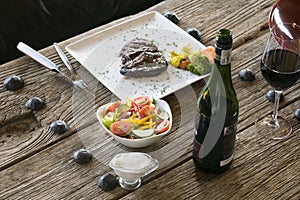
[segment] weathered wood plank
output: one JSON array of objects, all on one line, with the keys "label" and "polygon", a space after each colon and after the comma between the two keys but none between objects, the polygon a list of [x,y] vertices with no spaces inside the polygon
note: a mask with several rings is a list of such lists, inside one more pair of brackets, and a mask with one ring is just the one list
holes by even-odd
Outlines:
[{"label": "weathered wood plank", "polygon": [[[125,196],[121,199],[158,199],[173,199],[173,197],[177,199],[271,199],[300,199],[300,184],[299,182],[300,168],[296,166],[300,164],[299,130],[300,124],[290,113],[288,117],[296,130],[288,140],[284,141],[273,141],[260,136],[256,133],[255,129],[252,125],[239,134],[237,139],[235,159],[229,171],[219,175],[213,174],[209,174],[199,171],[195,168],[192,159],[147,184],[135,191]],[[295,102],[293,105],[281,110],[285,113],[289,113],[300,105]]]},{"label": "weathered wood plank", "polygon": [[154,7],[153,9],[162,13],[168,11],[175,12],[181,19],[178,26],[185,30],[189,28],[198,28],[202,33],[202,38],[201,42],[206,45],[214,45],[216,32],[221,28],[228,28],[233,31],[235,40],[234,43],[234,47],[236,47],[247,41],[257,37],[260,33],[261,29],[265,29],[267,26],[267,21],[271,6],[274,2],[273,0],[263,1],[259,0],[259,1],[252,0],[226,1],[211,0],[211,1],[202,0],[200,1],[194,1],[190,2],[184,1],[167,1],[162,5],[158,7]]},{"label": "weathered wood plank", "polygon": [[[28,156],[58,140],[65,136],[55,136],[49,132],[49,124],[53,121],[59,119],[65,120],[70,125],[72,129],[68,134],[72,134],[75,130],[91,123],[88,116],[92,114],[96,107],[87,108],[84,101],[74,108],[74,98],[76,103],[81,94],[77,95],[69,84],[61,77],[38,64],[30,58],[24,57],[13,62],[8,63],[0,67],[2,72],[0,76],[2,80],[6,77],[12,74],[19,75],[25,79],[25,88],[17,92],[4,91],[2,87],[0,91],[1,99],[1,124],[3,126],[19,118],[23,118],[27,116],[33,116],[39,124],[40,128],[33,133],[26,135],[29,137],[13,137],[9,144],[11,152],[8,151],[6,142],[7,138],[2,137],[0,149],[4,154],[1,158],[1,162],[0,167],[8,166],[15,162],[20,154],[18,153],[22,148],[22,155],[28,154]],[[176,11],[180,15],[189,17],[182,19],[179,25],[184,29],[188,25],[201,28],[204,33],[203,41],[213,41],[215,36],[215,30],[212,28],[216,22],[232,26],[238,35],[237,41],[244,41],[248,38],[254,38],[257,33],[259,33],[258,24],[265,24],[265,19],[269,10],[267,6],[271,4],[270,0],[266,5],[265,1],[259,1],[259,5],[256,1],[250,2],[242,1],[226,2],[235,6],[226,8],[223,4],[218,4],[214,1],[207,4],[205,1],[195,2],[186,2],[182,1],[169,5],[172,2],[166,1],[166,7],[160,5],[156,8],[163,13],[164,9],[168,8],[172,11]],[[32,113],[23,107],[25,103],[31,96],[38,96],[45,100],[47,107],[40,111]],[[110,92],[99,83],[98,88],[93,87],[90,91],[91,95],[96,94],[94,95],[101,100],[94,100],[102,104],[110,101]],[[53,48],[49,47],[41,52],[58,64],[62,64],[55,52]],[[80,74],[90,84],[95,85],[97,81],[84,69],[77,64]],[[246,21],[244,17],[250,13],[242,13],[239,15],[226,15],[232,12],[236,14],[249,5],[257,5],[250,8],[252,14]],[[199,19],[206,18],[205,22],[198,27],[198,18],[193,17],[196,13],[200,13]],[[67,41],[64,45],[83,37],[83,34]],[[252,21],[254,22],[248,28],[247,34],[244,34],[244,28]],[[85,34],[87,35],[103,29],[105,26]],[[227,16],[222,20],[217,18],[223,15]],[[39,142],[35,142],[36,138],[40,138]],[[117,22],[106,25],[111,26]],[[213,14],[210,10],[216,10]],[[89,109],[88,113],[83,109]],[[92,98],[91,103],[95,105]],[[215,15],[216,12],[221,15]],[[247,55],[251,56],[251,52]],[[46,137],[41,135],[47,135]]]},{"label": "weathered wood plank", "polygon": [[[17,164],[10,167],[0,172],[0,188],[1,190],[0,199],[14,199],[21,195],[23,199],[39,198],[60,199],[64,198],[77,199],[83,197],[88,199],[102,195],[100,199],[107,198],[119,198],[127,193],[119,188],[112,193],[103,193],[96,184],[98,177],[109,170],[108,163],[113,156],[117,153],[129,151],[142,151],[150,154],[159,160],[160,164],[160,170],[156,173],[167,170],[172,165],[181,162],[186,159],[186,153],[191,150],[192,134],[191,130],[193,125],[189,114],[194,108],[190,107],[180,114],[179,105],[172,107],[172,111],[177,114],[174,120],[176,126],[172,130],[169,136],[164,138],[161,142],[150,147],[136,150],[125,147],[119,144],[103,131],[99,124],[95,123],[90,126],[46,149]],[[71,158],[74,151],[82,147],[90,149],[96,157],[91,164],[81,166],[73,162]],[[178,126],[179,122],[182,126]],[[187,148],[189,150],[182,150]]]},{"label": "weathered wood plank", "polygon": [[[252,126],[238,134],[236,156],[234,163],[230,171],[220,176],[203,174],[193,171],[192,161],[187,163],[159,178],[149,184],[146,183],[190,158],[192,146],[192,136],[190,128],[193,123],[188,121],[189,117],[185,116],[184,125],[175,130],[158,145],[141,150],[149,153],[160,161],[160,169],[145,180],[141,189],[126,198],[149,198],[166,197],[179,196],[186,198],[192,198],[197,187],[204,189],[199,195],[203,197],[210,195],[217,195],[212,197],[218,198],[221,193],[224,198],[235,194],[237,198],[254,198],[262,183],[269,189],[279,176],[277,172],[282,172],[284,177],[290,173],[291,177],[283,180],[287,181],[279,184],[298,187],[297,177],[298,171],[284,171],[285,167],[293,164],[296,166],[291,166],[291,170],[297,170],[297,162],[300,158],[298,145],[300,124],[291,114],[294,109],[299,106],[297,102],[281,111],[289,113],[288,117],[296,131],[291,138],[285,142],[272,143],[264,138],[259,137]],[[63,198],[72,199],[85,198],[89,199],[100,197],[104,199],[119,198],[127,193],[119,188],[110,193],[103,193],[96,185],[97,178],[102,174],[111,170],[106,166],[114,154],[132,150],[119,145],[109,136],[103,133],[100,127],[97,123],[82,130],[77,134],[73,135],[29,158],[0,172],[0,199],[16,199],[19,195],[24,199],[40,198],[59,199]],[[81,166],[73,162],[71,158],[73,152],[82,147],[86,147],[94,152],[95,158],[91,164]],[[215,186],[231,180],[233,184],[225,185],[221,192],[211,194]],[[284,190],[277,190],[279,195],[284,195]],[[255,188],[255,191],[250,192],[248,188]],[[293,191],[288,195],[297,195]],[[170,188],[175,188],[169,194]],[[174,108],[175,113],[178,108]],[[234,192],[239,189],[239,193]]]},{"label": "weathered wood plank", "polygon": [[[162,199],[177,195],[185,199],[192,198],[214,197],[235,198],[272,197],[288,198],[299,196],[299,183],[297,182],[299,153],[297,145],[299,138],[299,122],[293,118],[292,113],[299,105],[299,84],[286,91],[286,100],[280,105],[285,109],[279,110],[291,120],[296,131],[292,137],[286,142],[274,144],[256,136],[253,129],[255,114],[262,116],[271,111],[270,103],[266,101],[264,95],[268,88],[267,83],[263,82],[259,69],[259,62],[266,36],[266,20],[272,1],[250,1],[241,0],[224,2],[210,1],[167,1],[156,7],[158,11],[175,11],[180,15],[185,16],[179,25],[184,29],[191,26],[201,28],[204,32],[203,41],[206,45],[213,44],[216,31],[222,23],[233,29],[235,36],[232,66],[233,81],[240,101],[240,117],[236,159],[230,171],[220,176],[195,172],[192,161],[184,162],[190,159],[192,146],[195,99],[204,81],[191,85],[195,91],[190,86],[165,98],[172,106],[172,112],[175,117],[172,132],[158,145],[140,150],[150,153],[160,161],[160,169],[144,180],[144,187],[124,197],[126,199],[157,198],[158,194]],[[96,121],[95,112],[98,106],[108,102],[114,98],[109,91],[100,84],[83,68],[79,69],[80,75],[87,79],[89,86],[89,92],[83,91],[74,93],[72,88],[63,80],[28,58],[25,57],[1,66],[1,79],[14,72],[18,72],[30,81],[25,89],[13,94],[0,88],[1,104],[2,128],[16,119],[30,119],[25,124],[34,121],[36,129],[25,134],[18,132],[8,139],[7,134],[1,133],[0,151],[3,155],[0,160],[0,188],[1,192],[0,199],[80,199],[117,199],[129,193],[119,188],[110,193],[103,193],[96,185],[97,178],[105,172],[110,171],[107,164],[114,154],[132,150],[117,144],[112,138],[104,134]],[[84,166],[78,165],[71,160],[72,153],[80,147],[86,147],[94,152],[95,158],[92,163]],[[47,107],[43,110],[33,113],[23,108],[24,102],[30,95],[39,95],[46,97]],[[62,135],[56,135],[50,132],[48,126],[55,119],[63,119],[71,125],[72,130]],[[251,83],[242,82],[237,77],[238,70],[246,67],[253,69],[256,74],[257,80]],[[58,58],[53,49],[47,48],[41,52],[60,64]],[[124,19],[90,31],[87,35],[124,20]],[[85,36],[81,35],[62,43],[65,45]],[[217,184],[227,183],[224,187],[216,188]],[[198,19],[205,19],[204,23],[198,23]],[[273,182],[277,184],[274,190],[271,186]],[[229,15],[221,19],[227,12]],[[165,173],[162,177],[158,179],[159,175]],[[266,193],[266,189],[274,192]],[[287,175],[292,180],[288,182]],[[78,133],[73,135],[77,128]],[[288,193],[284,194],[285,189]]]},{"label": "weathered wood plank", "polygon": [[[75,129],[72,120],[72,110],[71,101],[73,94],[73,90],[69,83],[65,81],[63,77],[58,77],[55,73],[48,70],[44,67],[35,63],[30,58],[24,58],[24,64],[17,67],[19,69],[18,73],[12,73],[10,70],[14,71],[14,67],[9,64],[0,70],[4,69],[0,76],[2,78],[11,74],[20,75],[25,81],[25,87],[22,89],[16,92],[7,91],[2,88],[0,93],[1,97],[1,114],[2,120],[0,128],[1,138],[1,143],[0,148],[2,155],[0,159],[0,169],[13,163],[22,158],[25,158],[37,151],[46,147],[52,143],[61,139],[75,132]],[[65,120],[71,127],[73,129],[64,135],[59,135],[51,133],[49,129],[50,123],[60,119]],[[45,101],[46,107],[39,111],[31,111],[24,106],[27,100],[35,96],[39,97]],[[24,124],[24,118],[28,118],[28,122]],[[28,127],[27,124],[36,124],[32,127]]]},{"label": "weathered wood plank", "polygon": [[[70,157],[73,151],[83,145],[91,149],[99,155],[100,167],[93,165],[93,168],[97,168],[98,171],[97,176],[100,176],[101,172],[108,170],[106,166],[110,157],[116,153],[125,150],[122,146],[115,147],[115,142],[109,137],[102,138],[101,133],[99,130],[99,125],[95,124],[95,125],[79,132],[80,140],[76,136],[72,136],[59,143],[59,149],[56,144],[53,148],[47,149],[35,156],[6,170],[1,176],[4,182],[11,173],[20,171],[24,168],[28,171],[26,167],[31,163],[35,163],[35,167],[41,168],[41,164],[48,167],[37,170],[32,169],[27,178],[23,176],[22,180],[32,183],[25,189],[25,194],[23,191],[24,188],[12,189],[5,184],[5,189],[7,186],[9,192],[5,191],[5,197],[14,197],[13,193],[30,198],[40,193],[41,196],[48,192],[43,190],[47,187],[47,183],[50,182],[58,183],[53,186],[53,191],[58,190],[66,184],[73,184],[71,178],[75,176],[79,173],[87,173],[85,172],[81,172],[82,168],[73,168],[70,170],[61,174],[63,170],[70,168],[71,162]],[[187,122],[182,122],[184,126],[180,126],[181,129],[174,130],[164,143],[166,146],[162,149],[156,151],[155,156],[159,158],[164,169],[162,170],[167,170],[171,162],[174,167],[190,156],[191,149],[192,131],[193,122],[189,122],[191,116],[185,115],[185,117]],[[86,183],[81,183],[86,180],[79,180],[79,186],[85,186],[80,189],[76,186],[65,190],[65,193],[54,193],[58,196],[52,194],[51,198],[59,198],[66,197],[70,198],[89,197],[95,197],[102,194],[95,184],[97,177],[96,176],[92,176],[93,181]],[[242,137],[242,142],[238,142],[239,148],[244,148],[244,146],[249,145],[253,148],[256,146],[257,141],[250,138],[244,139],[244,132],[239,134],[239,141]],[[58,176],[42,178],[50,168],[53,174],[57,173],[61,175]],[[254,162],[257,162],[256,158],[261,156],[251,151],[251,149],[244,154],[251,156],[250,152],[254,153],[254,158],[250,159]],[[180,116],[178,107],[172,107],[175,116]],[[181,119],[175,118],[175,126],[176,128]],[[111,194],[103,194],[105,198],[112,198],[117,196],[105,196]],[[56,156],[59,151],[63,151],[62,155],[58,158]],[[299,126],[299,123],[294,120],[293,125]],[[285,112],[290,114],[295,107]],[[39,188],[31,188],[33,185],[39,185]],[[108,155],[103,156],[103,152],[109,152]],[[21,180],[12,181],[12,185],[16,183]],[[52,179],[64,179],[65,181],[52,180]],[[250,158],[245,159],[237,157],[237,158],[246,161]],[[61,162],[61,166],[57,166],[57,162]],[[173,159],[163,157],[167,155]],[[115,190],[118,195],[120,190]],[[59,161],[55,161],[55,159],[63,159]],[[55,155],[52,157],[46,157],[50,155]],[[188,112],[193,112],[190,110],[185,110]],[[34,176],[34,180],[29,180]],[[40,179],[44,180],[41,184]],[[45,163],[46,159],[50,161]],[[36,184],[30,181],[36,181]],[[176,105],[174,101],[172,105]],[[181,133],[189,133],[185,135]],[[291,138],[291,140],[295,140],[295,138]],[[204,180],[208,180],[207,176]],[[151,153],[154,150],[150,149]],[[260,153],[263,153],[263,148]],[[291,113],[289,117],[292,118]],[[91,170],[89,167],[87,171]],[[248,132],[248,128],[245,132]],[[181,157],[177,157],[181,154]]]}]

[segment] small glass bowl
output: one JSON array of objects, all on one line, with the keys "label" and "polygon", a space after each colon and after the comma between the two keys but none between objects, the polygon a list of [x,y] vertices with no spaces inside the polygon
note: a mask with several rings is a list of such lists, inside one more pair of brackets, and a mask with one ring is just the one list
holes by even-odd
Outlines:
[{"label": "small glass bowl", "polygon": [[121,187],[127,190],[134,190],[138,188],[141,184],[141,178],[157,169],[159,164],[157,160],[152,158],[149,154],[138,152],[130,152],[128,153],[122,153],[115,155],[111,161],[110,161],[109,165],[115,172],[119,177],[119,183]]}]

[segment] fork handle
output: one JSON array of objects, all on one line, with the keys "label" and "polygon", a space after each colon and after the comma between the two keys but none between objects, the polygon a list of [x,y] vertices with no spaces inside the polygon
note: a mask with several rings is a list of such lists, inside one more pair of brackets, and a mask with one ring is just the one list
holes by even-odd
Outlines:
[{"label": "fork handle", "polygon": [[76,79],[77,74],[73,68],[71,64],[66,56],[63,52],[61,48],[59,47],[57,43],[52,44],[54,45],[55,49],[57,52],[59,56],[66,66],[70,72],[71,74],[71,79],[74,80]]}]

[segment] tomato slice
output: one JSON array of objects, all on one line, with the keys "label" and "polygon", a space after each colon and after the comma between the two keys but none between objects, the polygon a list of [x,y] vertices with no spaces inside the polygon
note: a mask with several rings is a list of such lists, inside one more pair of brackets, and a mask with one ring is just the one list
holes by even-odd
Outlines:
[{"label": "tomato slice", "polygon": [[106,111],[107,113],[110,112],[115,112],[116,108],[120,106],[121,102],[122,101],[118,101],[113,103],[112,103],[108,106]]},{"label": "tomato slice", "polygon": [[162,121],[158,124],[155,126],[155,130],[154,130],[156,134],[159,134],[164,132],[168,130],[170,126],[170,121],[168,120],[164,120]]},{"label": "tomato slice", "polygon": [[140,110],[140,114],[143,116],[141,117],[145,117],[151,115],[155,113],[154,108],[150,105],[147,105],[143,106]]},{"label": "tomato slice", "polygon": [[135,98],[132,100],[132,101],[136,103],[139,107],[144,107],[142,106],[148,105],[150,104],[150,100],[149,96],[140,96]]},{"label": "tomato slice", "polygon": [[123,136],[131,132],[131,126],[129,122],[119,121],[117,121],[113,123],[110,126],[110,131],[114,134],[119,136]]}]

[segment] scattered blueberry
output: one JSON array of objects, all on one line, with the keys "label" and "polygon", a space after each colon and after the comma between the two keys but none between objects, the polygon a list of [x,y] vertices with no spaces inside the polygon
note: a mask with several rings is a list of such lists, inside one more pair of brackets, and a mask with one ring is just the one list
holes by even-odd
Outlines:
[{"label": "scattered blueberry", "polygon": [[50,129],[55,133],[61,134],[69,130],[70,129],[68,125],[63,121],[62,120],[58,120],[53,122],[50,124]]},{"label": "scattered blueberry", "polygon": [[[270,102],[274,103],[275,99],[275,91],[274,90],[270,90],[266,93],[266,97]],[[284,97],[282,93],[280,97],[280,102],[284,100]]]},{"label": "scattered blueberry", "polygon": [[11,76],[10,76],[5,79],[3,84],[6,89],[9,90],[15,91],[22,88],[23,86],[24,88],[24,81],[21,77],[13,75]]},{"label": "scattered blueberry", "polygon": [[163,13],[164,18],[165,17],[174,23],[177,24],[180,20],[176,14],[177,13],[171,12],[167,12]]},{"label": "scattered blueberry", "polygon": [[255,80],[255,75],[253,71],[249,69],[242,69],[238,74],[238,76],[241,80],[246,81],[251,81]]},{"label": "scattered blueberry", "polygon": [[296,119],[300,120],[300,108],[299,108],[295,110],[294,115]]},{"label": "scattered blueberry", "polygon": [[103,175],[98,179],[97,184],[102,190],[106,191],[110,191],[117,187],[118,185],[118,181],[116,177],[109,173],[107,173]]},{"label": "scattered blueberry", "polygon": [[85,149],[80,149],[76,151],[75,151],[73,155],[73,159],[76,163],[83,164],[89,163],[92,159],[93,157],[92,153],[89,150]]},{"label": "scattered blueberry", "polygon": [[201,40],[202,33],[197,29],[195,28],[192,28],[188,29],[185,31],[199,41]]},{"label": "scattered blueberry", "polygon": [[39,110],[40,110],[46,105],[44,101],[37,97],[32,97],[34,98],[30,98],[25,104],[26,107],[32,110],[38,111]]}]

